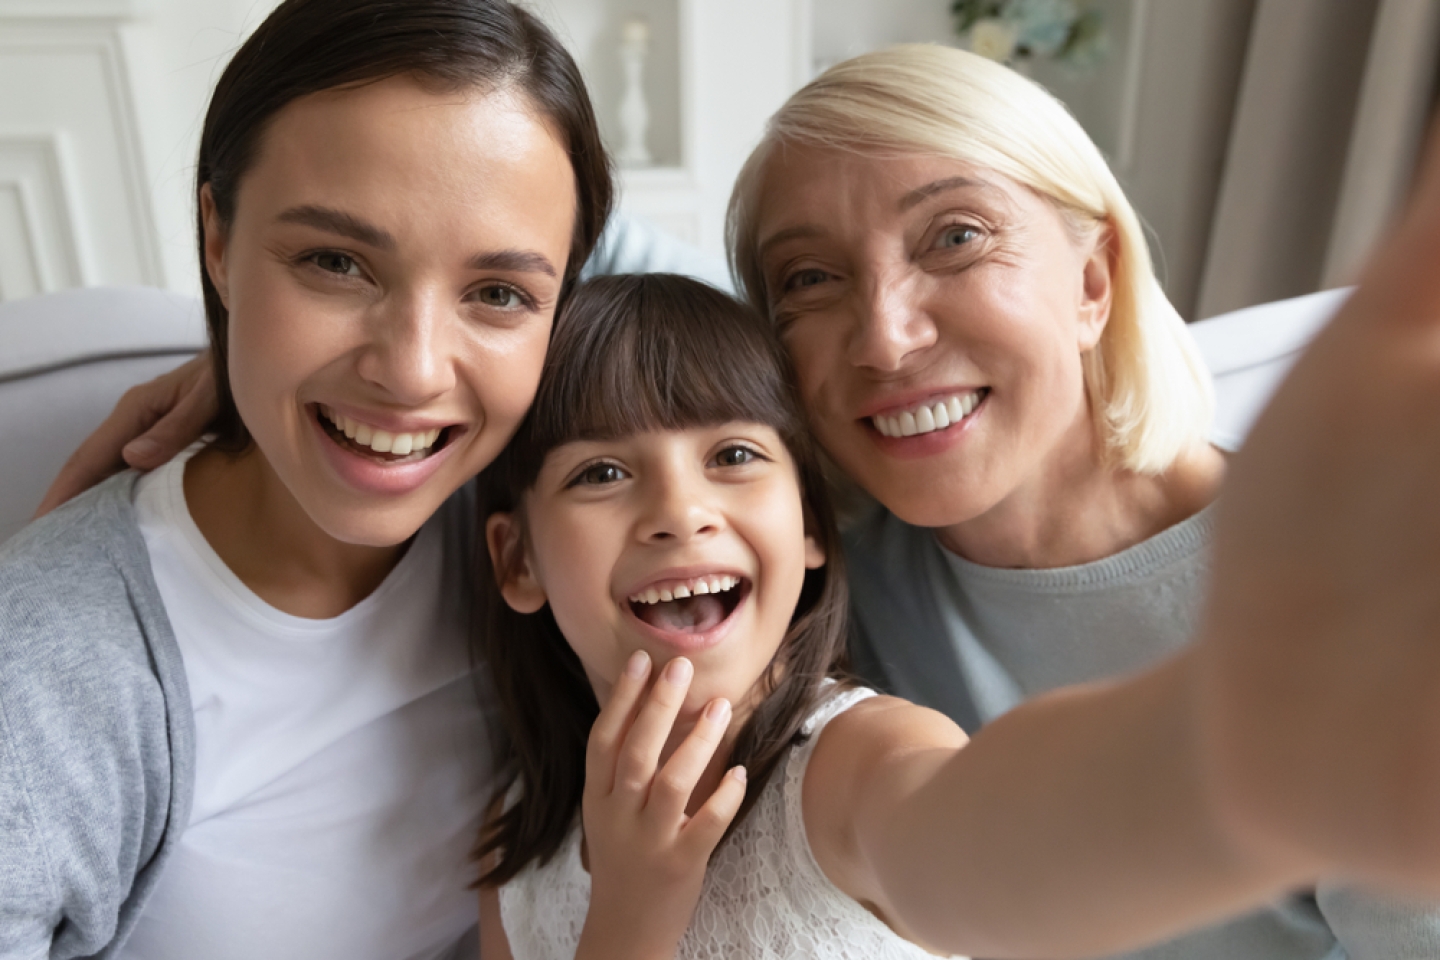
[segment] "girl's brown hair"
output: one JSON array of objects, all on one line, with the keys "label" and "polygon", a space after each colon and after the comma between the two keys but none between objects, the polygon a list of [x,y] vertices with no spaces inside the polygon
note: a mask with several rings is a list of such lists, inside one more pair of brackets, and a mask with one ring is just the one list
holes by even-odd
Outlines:
[{"label": "girl's brown hair", "polygon": [[[576,440],[617,438],[648,430],[674,430],[739,421],[765,424],[776,430],[795,462],[809,527],[825,551],[826,565],[808,572],[790,626],[765,677],[766,695],[739,732],[730,763],[746,765],[750,784],[735,825],[747,814],[820,697],[825,676],[844,677],[847,593],[839,539],[818,452],[805,426],[788,361],[769,321],[724,293],[687,277],[652,274],[596,278],[579,287],[557,320],[535,402],[509,447],[481,477],[482,516],[515,511],[523,531],[523,494],[532,487],[549,451]],[[583,790],[586,743],[599,708],[579,660],[562,635],[548,607],[529,615],[514,612],[503,600],[498,585],[516,557],[480,558],[480,617],[475,651],[491,672],[507,731],[498,796],[520,780],[524,796],[493,820],[475,855],[498,854],[481,883],[497,885],[510,879],[532,860],[548,860],[558,849],[579,814]]]},{"label": "girl's brown hair", "polygon": [[[567,151],[574,172],[577,200],[575,223],[561,294],[562,303],[599,238],[613,203],[612,171],[578,67],[551,31],[532,14],[508,0],[286,0],[271,13],[231,59],[213,92],[201,134],[196,179],[197,194],[208,183],[223,227],[233,222],[239,182],[254,163],[270,120],[291,101],[325,90],[410,74],[442,91],[482,88],[519,90],[550,125]],[[197,217],[202,289],[218,396],[218,412],[210,427],[220,448],[240,452],[251,439],[236,409],[228,378],[227,353],[228,312],[206,270],[203,214]]]}]

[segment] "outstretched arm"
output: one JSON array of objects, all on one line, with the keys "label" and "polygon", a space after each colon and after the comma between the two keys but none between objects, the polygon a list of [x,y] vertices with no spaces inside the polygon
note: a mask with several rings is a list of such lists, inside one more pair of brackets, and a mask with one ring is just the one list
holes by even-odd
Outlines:
[{"label": "outstretched arm", "polygon": [[1399,226],[1373,258],[1356,293],[1295,366],[1231,466],[1220,508],[1211,598],[1203,622],[1206,758],[1221,806],[1249,842],[1324,856],[1359,877],[1440,896],[1440,133],[1437,129],[1415,193]]},{"label": "outstretched arm", "polygon": [[941,715],[894,699],[856,707],[826,728],[807,773],[805,804],[807,829],[821,867],[847,894],[874,907],[899,933],[932,950],[995,957],[1075,957],[1109,953],[1165,938],[1269,900],[1319,873],[1313,861],[1256,854],[1237,843],[1203,789],[1194,722],[1192,662],[1184,657],[1122,683],[1076,688],[1033,700],[988,725],[970,743]]}]

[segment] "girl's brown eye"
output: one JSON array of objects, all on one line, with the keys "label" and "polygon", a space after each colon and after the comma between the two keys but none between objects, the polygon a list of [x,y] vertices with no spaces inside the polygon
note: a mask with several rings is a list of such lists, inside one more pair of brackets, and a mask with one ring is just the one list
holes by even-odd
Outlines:
[{"label": "girl's brown eye", "polygon": [[759,459],[758,454],[748,447],[740,445],[733,445],[724,448],[716,454],[715,461],[718,466],[727,467],[741,466]]},{"label": "girl's brown eye", "polygon": [[617,465],[609,463],[600,463],[589,466],[578,474],[572,482],[571,486],[592,485],[604,485],[614,483],[626,478],[626,473]]}]

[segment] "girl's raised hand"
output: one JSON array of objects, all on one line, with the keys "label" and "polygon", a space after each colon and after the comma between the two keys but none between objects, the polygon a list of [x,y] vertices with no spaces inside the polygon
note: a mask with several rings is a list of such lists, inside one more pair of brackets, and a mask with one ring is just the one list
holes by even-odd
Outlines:
[{"label": "girl's raised hand", "polygon": [[709,702],[693,729],[661,767],[659,761],[693,676],[693,667],[684,657],[671,660],[644,696],[651,669],[650,657],[640,651],[633,655],[592,728],[587,752],[583,820],[592,883],[591,901],[576,957],[672,958],[698,903],[708,859],[741,805],[745,790],[744,769],[737,767],[726,773],[713,793],[692,816],[685,811],[730,722],[731,708],[723,698]]}]

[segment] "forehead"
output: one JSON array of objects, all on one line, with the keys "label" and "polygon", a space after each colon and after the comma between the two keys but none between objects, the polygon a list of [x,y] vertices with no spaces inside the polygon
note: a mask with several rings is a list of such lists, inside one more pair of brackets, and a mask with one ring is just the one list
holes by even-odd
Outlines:
[{"label": "forehead", "polygon": [[778,144],[762,166],[756,237],[762,252],[779,235],[808,230],[826,233],[853,225],[875,226],[877,221],[900,221],[936,202],[959,200],[1012,209],[1024,208],[1039,200],[1032,192],[991,169],[949,157],[914,152],[857,150],[818,146]]},{"label": "forehead", "polygon": [[473,228],[488,226],[539,242],[561,225],[568,239],[575,206],[573,175],[566,152],[551,127],[518,91],[478,89],[439,92],[405,76],[357,86],[324,91],[291,101],[272,118],[240,186],[237,215],[242,217],[249,207],[274,208],[315,205],[361,214],[395,232],[452,234],[468,219]]}]

